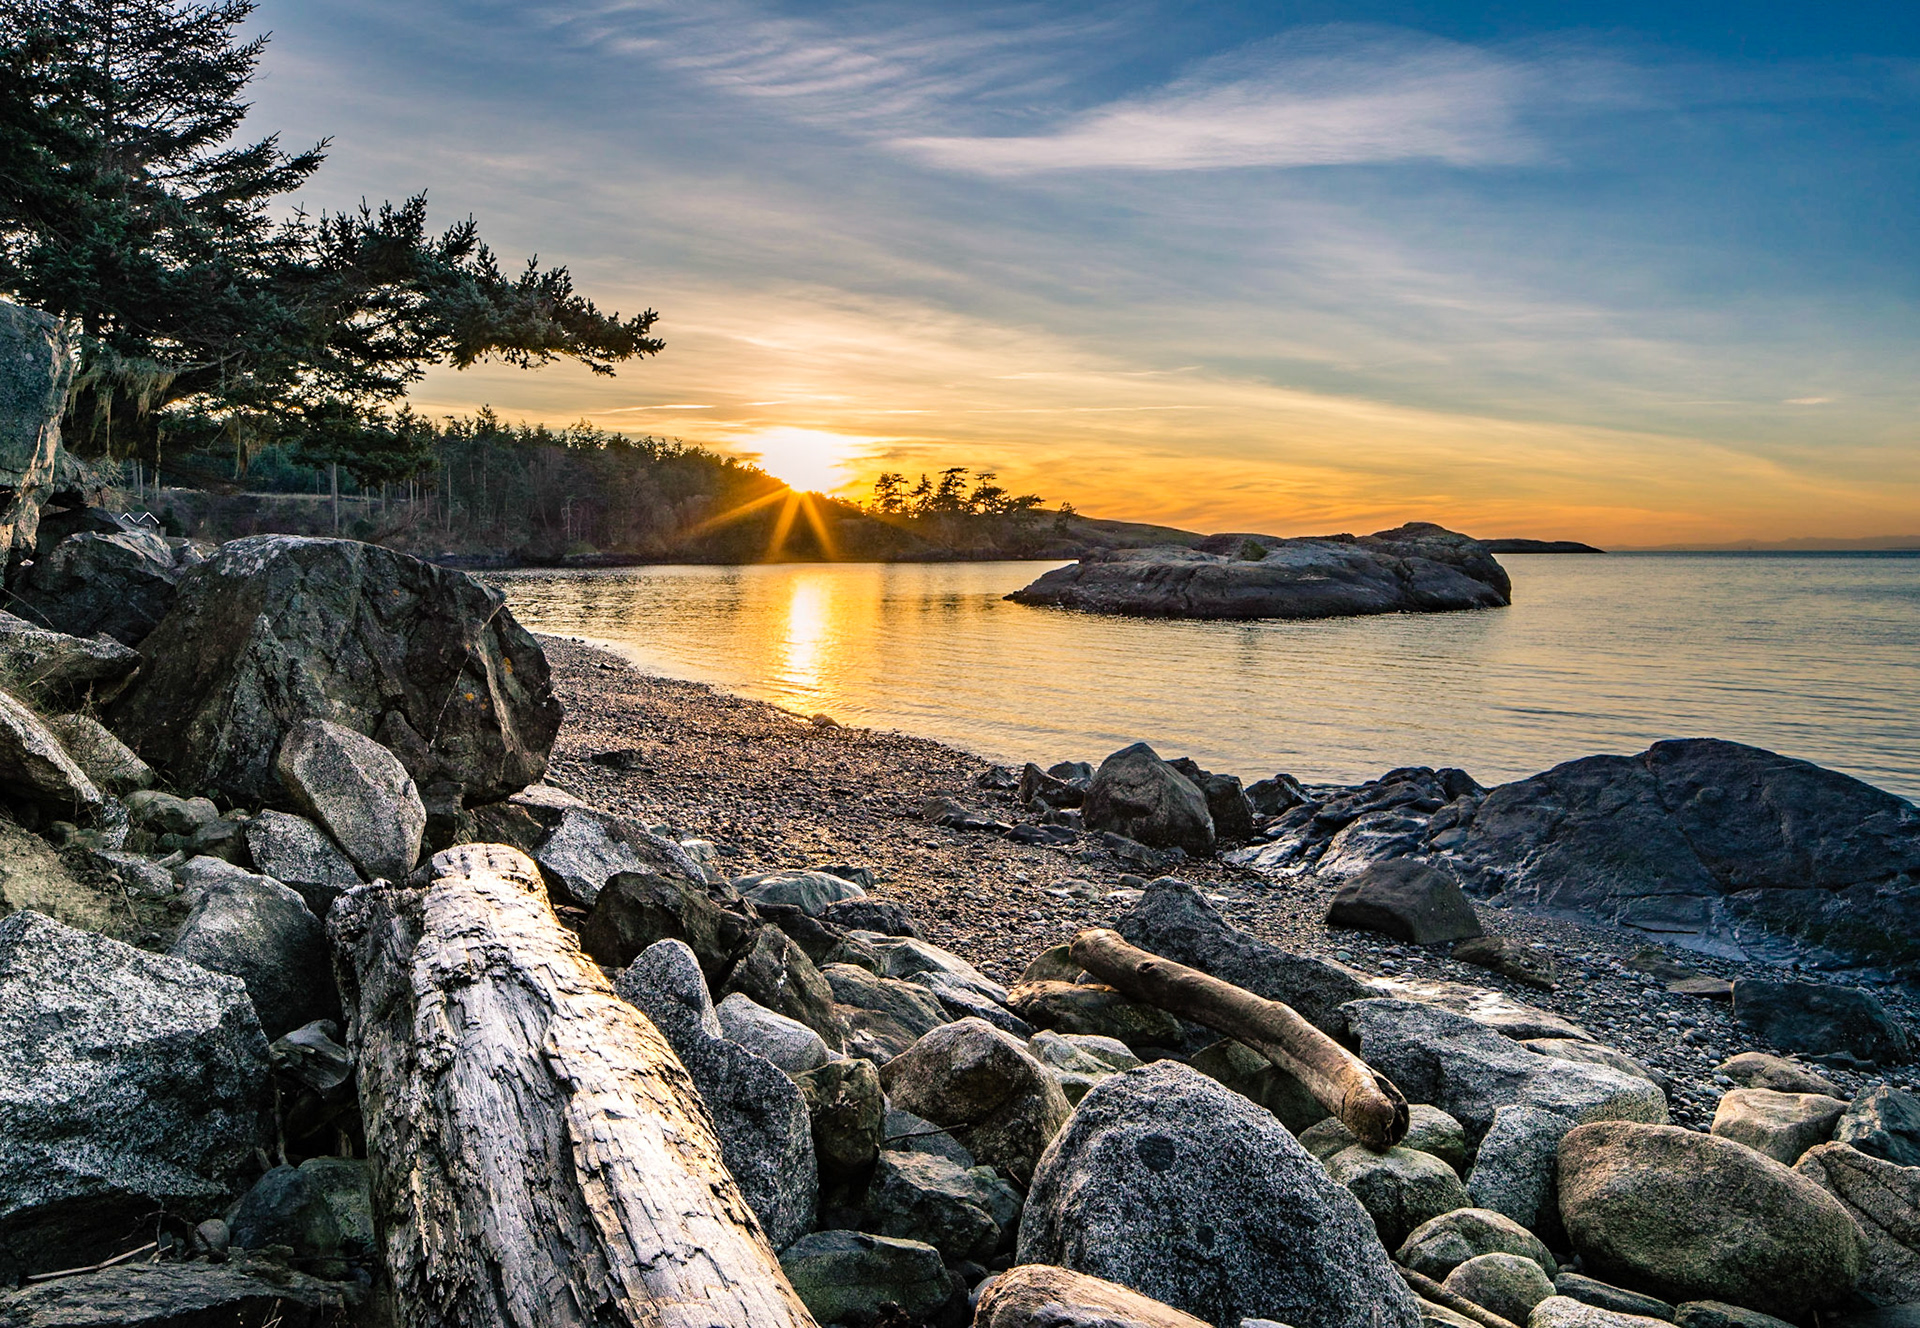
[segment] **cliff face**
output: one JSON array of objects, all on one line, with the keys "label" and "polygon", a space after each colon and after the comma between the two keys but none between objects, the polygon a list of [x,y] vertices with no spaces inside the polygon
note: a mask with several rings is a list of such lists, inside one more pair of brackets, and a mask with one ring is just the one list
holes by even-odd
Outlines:
[{"label": "cliff face", "polygon": [[1500,607],[1510,603],[1511,589],[1507,575],[1483,544],[1430,523],[1412,523],[1365,537],[1338,536],[1286,539],[1256,536],[1214,536],[1194,547],[1160,547],[1102,552],[1046,574],[1008,599],[1017,602],[1129,615],[1222,619],[1311,618]]}]

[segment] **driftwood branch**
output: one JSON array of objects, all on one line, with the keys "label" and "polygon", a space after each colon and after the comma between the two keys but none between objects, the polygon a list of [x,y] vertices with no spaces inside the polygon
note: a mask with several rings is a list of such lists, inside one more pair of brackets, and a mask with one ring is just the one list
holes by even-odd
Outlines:
[{"label": "driftwood branch", "polygon": [[687,1072],[653,1025],[620,999],[555,918],[532,860],[498,845],[469,845],[435,855],[428,887],[365,885],[343,895],[329,915],[372,1166],[376,1222],[402,1328],[693,1328],[814,1328],[722,1159],[711,1120]]},{"label": "driftwood branch", "polygon": [[1242,988],[1132,946],[1116,932],[1103,928],[1081,931],[1070,946],[1071,961],[1134,1000],[1150,1004],[1239,1041],[1299,1081],[1363,1143],[1380,1150],[1391,1146],[1405,1136],[1409,1122],[1407,1103],[1398,1088],[1283,1003],[1264,999]]},{"label": "driftwood branch", "polygon": [[1420,1298],[1467,1318],[1487,1328],[1517,1328],[1516,1324],[1468,1299],[1448,1290],[1438,1282],[1414,1270],[1395,1264],[1395,1269],[1406,1284]]}]

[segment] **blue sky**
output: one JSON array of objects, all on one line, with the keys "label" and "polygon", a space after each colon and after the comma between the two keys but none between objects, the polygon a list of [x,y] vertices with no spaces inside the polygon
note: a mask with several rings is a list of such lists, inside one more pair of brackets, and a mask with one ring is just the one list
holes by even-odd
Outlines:
[{"label": "blue sky", "polygon": [[608,382],[569,368],[434,372],[416,395],[429,410],[491,404],[512,416],[669,434],[758,456],[789,480],[856,493],[880,469],[969,464],[1092,513],[1283,533],[1367,528],[1423,517],[1484,534],[1562,535],[1618,544],[1920,532],[1920,8],[1735,5],[783,5],[754,3],[266,3],[256,17],[274,36],[256,92],[256,122],[297,142],[333,134],[333,157],[302,200],[316,210],[424,189],[443,222],[472,213],[500,252],[564,262],[603,306],[659,308],[667,353]]}]

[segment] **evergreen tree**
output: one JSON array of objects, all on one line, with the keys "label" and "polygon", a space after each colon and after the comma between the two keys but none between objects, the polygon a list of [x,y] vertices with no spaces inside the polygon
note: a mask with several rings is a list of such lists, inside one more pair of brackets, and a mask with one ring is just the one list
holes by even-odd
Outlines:
[{"label": "evergreen tree", "polygon": [[333,456],[373,483],[406,465],[408,444],[387,413],[431,362],[468,366],[490,356],[526,367],[568,357],[604,374],[625,360],[658,352],[652,310],[624,320],[574,293],[568,269],[537,266],[507,276],[469,219],[437,234],[429,231],[424,197],[339,213],[274,219],[272,203],[305,183],[323,164],[327,143],[289,154],[275,136],[235,143],[265,39],[237,40],[254,0],[0,0],[0,293],[71,318],[81,331],[83,360],[66,433],[79,450],[157,457],[159,447],[232,446],[239,467],[256,447],[297,439],[312,456]]}]

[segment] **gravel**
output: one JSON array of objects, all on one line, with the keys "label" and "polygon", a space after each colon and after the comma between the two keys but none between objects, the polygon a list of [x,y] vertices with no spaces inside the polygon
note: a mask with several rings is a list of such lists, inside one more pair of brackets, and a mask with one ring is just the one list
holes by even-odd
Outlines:
[{"label": "gravel", "polygon": [[[1068,941],[1083,927],[1110,925],[1152,872],[1117,858],[1084,835],[1065,847],[1020,845],[995,835],[936,827],[921,820],[922,801],[949,795],[1001,822],[1034,822],[1010,792],[980,786],[995,767],[980,757],[927,739],[812,719],[707,686],[643,673],[611,653],[569,638],[545,637],[566,716],[547,778],[593,804],[714,841],[729,875],[841,864],[872,869],[875,896],[904,904],[931,941],[964,957],[998,981],[1011,984],[1039,951]],[[1649,948],[1710,977],[1780,976],[1780,970],[1662,946],[1648,933],[1517,913],[1481,904],[1478,911],[1487,931],[1548,950],[1561,973],[1555,991],[1542,992],[1448,957],[1448,946],[1418,947],[1366,932],[1327,928],[1322,920],[1335,887],[1308,878],[1278,882],[1218,861],[1189,860],[1164,869],[1202,888],[1234,924],[1298,952],[1339,959],[1372,974],[1473,983],[1564,1015],[1611,1045],[1672,1076],[1674,1122],[1704,1130],[1727,1083],[1716,1081],[1712,1067],[1740,1051],[1767,1050],[1734,1024],[1726,1001],[1674,994],[1627,962]],[[1880,1082],[1920,1086],[1913,1065],[1867,1074],[1816,1065],[1819,1072],[1852,1093]],[[1877,985],[1872,989],[1909,1027],[1920,1028],[1920,997],[1911,986]],[[1033,753],[1041,765],[1081,753]],[[610,766],[590,759],[611,751],[625,754]]]}]

